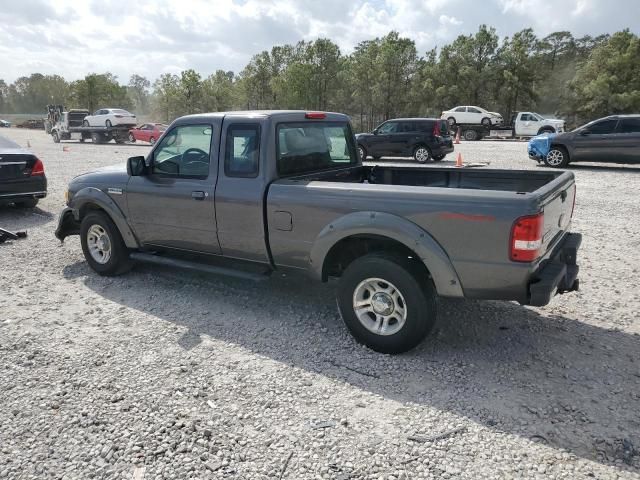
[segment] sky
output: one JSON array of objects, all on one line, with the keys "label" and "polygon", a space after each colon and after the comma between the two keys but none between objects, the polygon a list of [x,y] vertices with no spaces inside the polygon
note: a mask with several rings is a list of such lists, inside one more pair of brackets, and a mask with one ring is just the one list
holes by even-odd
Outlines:
[{"label": "sky", "polygon": [[399,0],[56,0],[0,0],[0,78],[8,82],[32,73],[59,74],[70,80],[80,79],[88,73],[112,72],[125,84],[134,72],[153,80],[163,73],[176,73],[192,67],[204,77],[219,69],[240,72],[252,55],[275,45],[326,37],[337,43],[345,54],[350,53],[358,42],[384,35],[393,29],[415,41],[420,54],[450,42],[458,35],[474,33],[482,23],[495,27],[500,38],[531,26],[540,38],[557,30],[569,30],[576,36],[602,34],[629,28],[636,34],[640,33],[640,0]]}]

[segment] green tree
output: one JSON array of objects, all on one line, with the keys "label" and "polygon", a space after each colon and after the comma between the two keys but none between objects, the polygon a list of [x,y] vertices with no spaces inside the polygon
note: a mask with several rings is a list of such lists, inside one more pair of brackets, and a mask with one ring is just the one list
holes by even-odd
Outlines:
[{"label": "green tree", "polygon": [[150,97],[149,88],[151,87],[151,83],[147,78],[134,73],[130,78],[127,90],[132,103],[138,115],[148,113],[149,109]]},{"label": "green tree", "polygon": [[180,80],[178,76],[174,74],[164,73],[153,83],[153,90],[152,101],[154,113],[169,124],[177,115],[180,91]]},{"label": "green tree", "polygon": [[587,60],[578,70],[571,84],[571,90],[573,94],[571,109],[581,121],[617,113],[635,113],[640,111],[640,38],[627,29],[616,33],[605,42],[594,48],[591,52]]},{"label": "green tree", "polygon": [[182,98],[182,109],[183,113],[190,114],[196,113],[200,111],[200,105],[202,98],[202,83],[200,74],[196,72],[192,68],[181,72],[179,85]]},{"label": "green tree", "polygon": [[92,112],[99,108],[109,107],[110,108],[122,108],[126,109],[131,108],[132,103],[127,93],[127,88],[119,84],[116,76],[108,72],[103,74],[97,74],[93,73],[88,75],[83,79],[76,81],[70,84],[71,99],[73,104],[69,108],[87,108]]},{"label": "green tree", "polygon": [[202,91],[204,111],[210,112],[213,111],[227,111],[232,110],[236,106],[238,102],[235,91],[235,74],[231,71],[216,70],[216,72],[205,79],[202,83]]}]

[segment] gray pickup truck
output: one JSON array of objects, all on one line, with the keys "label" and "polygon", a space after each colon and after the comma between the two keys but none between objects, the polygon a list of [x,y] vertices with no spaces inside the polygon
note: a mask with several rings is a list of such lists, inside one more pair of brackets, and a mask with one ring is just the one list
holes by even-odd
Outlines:
[{"label": "gray pickup truck", "polygon": [[400,353],[416,346],[434,326],[438,296],[506,300],[539,306],[547,304],[554,294],[578,289],[576,257],[582,235],[568,232],[576,196],[573,172],[362,166],[348,116],[335,113],[290,111],[257,111],[190,115],[175,120],[147,157],[129,157],[126,167],[111,167],[76,177],[70,183],[55,235],[61,240],[70,235],[79,235],[86,262],[100,275],[116,275],[128,271],[135,262],[148,262],[256,279],[287,269],[307,271],[319,282],[338,277],[337,300],[342,319],[357,340],[380,352]]}]

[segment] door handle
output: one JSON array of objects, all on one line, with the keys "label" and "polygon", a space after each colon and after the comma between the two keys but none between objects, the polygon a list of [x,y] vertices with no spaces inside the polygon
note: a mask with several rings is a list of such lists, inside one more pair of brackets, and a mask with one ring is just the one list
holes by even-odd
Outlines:
[{"label": "door handle", "polygon": [[192,191],[191,195],[192,197],[192,199],[199,200],[204,200],[207,195],[204,191]]}]

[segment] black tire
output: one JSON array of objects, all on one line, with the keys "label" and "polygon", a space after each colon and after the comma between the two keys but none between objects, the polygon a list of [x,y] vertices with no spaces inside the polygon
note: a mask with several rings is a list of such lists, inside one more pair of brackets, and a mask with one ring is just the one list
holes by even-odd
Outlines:
[{"label": "black tire", "polygon": [[543,160],[545,164],[549,167],[554,168],[564,168],[568,166],[570,159],[568,151],[564,147],[560,146],[553,146]]},{"label": "black tire", "polygon": [[116,144],[124,144],[126,140],[121,138],[116,138],[115,141]]},{"label": "black tire", "polygon": [[107,119],[105,122],[105,127],[110,128],[112,127],[112,125],[111,121]]},{"label": "black tire", "polygon": [[545,134],[545,133],[549,134],[551,133],[555,133],[555,130],[552,128],[543,128],[538,131],[538,135]]},{"label": "black tire", "polygon": [[60,143],[60,139],[59,134],[55,131],[51,133],[52,137],[54,143]]},{"label": "black tire", "polygon": [[450,127],[454,127],[456,124],[457,123],[455,118],[453,117],[449,117],[447,120],[448,124]]},{"label": "black tire", "polygon": [[431,151],[427,146],[423,145],[418,145],[414,150],[413,157],[417,162],[422,163],[426,163],[431,157]]},{"label": "black tire", "polygon": [[85,127],[89,127],[90,125],[88,121],[86,120],[83,121],[83,126]]},{"label": "black tire", "polygon": [[156,139],[154,137],[150,137],[149,142],[152,146],[155,145]]},{"label": "black tire", "polygon": [[486,127],[490,127],[491,125],[491,120],[488,118],[486,117],[481,120],[481,124]]},{"label": "black tire", "polygon": [[[90,267],[99,274],[105,276],[113,276],[122,274],[130,270],[133,263],[129,258],[129,253],[118,229],[111,219],[106,213],[98,211],[89,213],[82,219],[80,231],[82,249],[86,260]],[[89,250],[88,239],[89,230],[94,226],[99,226],[107,235],[110,248],[110,256],[105,263],[101,263],[95,260]]]},{"label": "black tire", "polygon": [[33,199],[29,199],[16,202],[13,204],[18,208],[32,208],[36,207],[39,201],[39,199],[35,198]]},{"label": "black tire", "polygon": [[475,141],[479,139],[479,136],[477,131],[470,129],[464,131],[463,138],[467,141]]},{"label": "black tire", "polygon": [[134,143],[136,142],[136,140],[132,133],[129,133],[129,134],[128,138],[129,142]]},{"label": "black tire", "polygon": [[438,156],[434,156],[431,158],[435,161],[440,161],[444,159],[446,155],[436,155]]},{"label": "black tire", "polygon": [[360,154],[361,160],[361,161],[365,161],[367,157],[367,153],[365,147],[360,144],[357,145],[359,156]]},{"label": "black tire", "polygon": [[[341,316],[347,327],[357,341],[378,352],[390,354],[403,353],[417,346],[432,329],[436,320],[437,306],[435,289],[429,277],[407,258],[402,256],[383,253],[372,253],[354,260],[343,273],[337,294],[337,301]],[[360,290],[359,286],[367,281],[367,279],[379,279],[400,293],[406,312],[406,318],[402,325],[398,322],[394,325],[389,321],[389,328],[401,328],[389,335],[374,333],[359,319],[354,307],[354,298]],[[369,313],[377,317],[378,313]]]},{"label": "black tire", "polygon": [[84,143],[85,139],[85,137],[81,137],[79,140],[80,143]]}]

